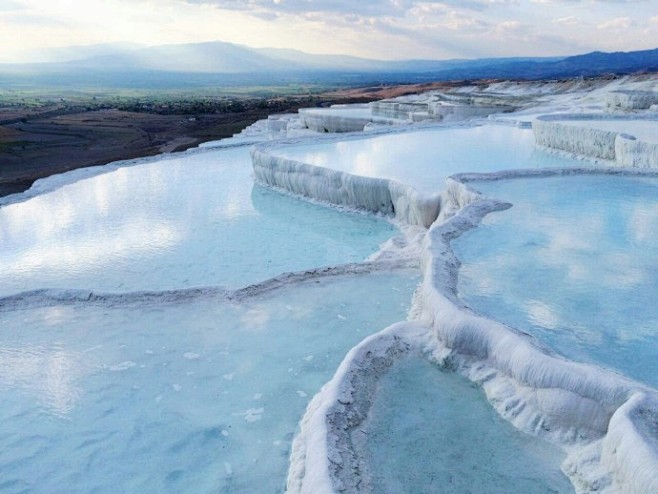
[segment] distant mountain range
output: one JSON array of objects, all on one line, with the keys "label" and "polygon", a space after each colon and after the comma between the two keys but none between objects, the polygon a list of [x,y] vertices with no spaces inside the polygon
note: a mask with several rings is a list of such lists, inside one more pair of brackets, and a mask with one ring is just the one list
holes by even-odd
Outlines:
[{"label": "distant mountain range", "polygon": [[16,64],[0,64],[0,75],[23,75],[40,76],[74,74],[83,74],[87,77],[129,74],[133,79],[148,74],[167,74],[178,79],[185,73],[192,79],[214,74],[228,76],[248,75],[258,80],[273,79],[284,80],[288,77],[298,81],[310,73],[316,76],[343,78],[350,76],[401,81],[474,79],[489,78],[540,79],[581,76],[596,76],[610,73],[621,74],[658,71],[658,49],[641,51],[608,53],[596,52],[569,57],[531,58],[500,58],[478,59],[382,61],[341,55],[315,55],[288,49],[256,49],[224,42],[169,45],[151,47],[129,44],[114,44],[56,49],[44,54],[51,62]]}]

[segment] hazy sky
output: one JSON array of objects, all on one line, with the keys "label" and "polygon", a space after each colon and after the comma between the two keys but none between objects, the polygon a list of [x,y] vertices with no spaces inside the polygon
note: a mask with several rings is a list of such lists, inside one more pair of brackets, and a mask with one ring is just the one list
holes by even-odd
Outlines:
[{"label": "hazy sky", "polygon": [[470,58],[494,56],[530,56],[575,54],[595,50],[611,51],[658,48],[658,0],[448,0],[444,1],[392,0],[22,0],[0,0],[0,61],[27,61],[28,53],[53,47],[114,42],[130,42],[150,45],[220,40],[260,47],[294,48],[314,53],[338,53],[385,59],[416,58]]}]

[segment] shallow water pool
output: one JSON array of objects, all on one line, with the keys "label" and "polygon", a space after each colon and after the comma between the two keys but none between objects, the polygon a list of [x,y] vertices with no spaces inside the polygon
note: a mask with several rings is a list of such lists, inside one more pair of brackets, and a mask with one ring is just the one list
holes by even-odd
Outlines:
[{"label": "shallow water pool", "polygon": [[658,179],[614,176],[575,176],[558,178],[522,179],[473,184],[474,188],[514,204],[509,210],[488,215],[477,229],[468,232],[452,243],[456,254],[463,264],[459,273],[458,289],[460,297],[470,306],[482,314],[533,334],[567,357],[610,367],[633,378],[658,387],[658,250]]},{"label": "shallow water pool", "polygon": [[77,182],[29,200],[0,208],[0,296],[40,288],[72,288],[119,292],[172,289],[195,286],[218,285],[235,288],[258,282],[282,273],[316,267],[362,261],[377,250],[380,244],[399,231],[381,218],[318,206],[253,185],[249,148],[243,147],[184,154],[179,157],[128,167]]},{"label": "shallow water pool", "polygon": [[4,493],[50,493],[54,492],[99,493],[187,492],[268,493],[284,491],[291,441],[308,401],[331,376],[349,349],[367,335],[406,317],[412,293],[419,279],[416,272],[401,271],[310,280],[233,303],[214,297],[145,305],[141,302],[103,305],[84,303],[0,312],[0,470],[0,490]]},{"label": "shallow water pool", "polygon": [[473,127],[448,127],[375,136],[371,137],[325,143],[286,146],[272,150],[272,154],[314,165],[338,170],[361,176],[392,179],[411,186],[424,193],[434,193],[443,190],[447,176],[463,172],[487,172],[511,169],[563,166],[582,166],[582,163],[536,148],[532,130],[500,125],[484,125]]},{"label": "shallow water pool", "polygon": [[573,487],[558,467],[565,456],[557,448],[541,440],[523,434],[499,417],[487,402],[482,390],[457,374],[443,372],[424,359],[408,358],[395,364],[378,384],[377,395],[366,421],[359,430],[364,438],[363,455],[371,473],[371,491],[379,493],[469,493],[494,494],[510,492],[536,494],[573,492]]}]

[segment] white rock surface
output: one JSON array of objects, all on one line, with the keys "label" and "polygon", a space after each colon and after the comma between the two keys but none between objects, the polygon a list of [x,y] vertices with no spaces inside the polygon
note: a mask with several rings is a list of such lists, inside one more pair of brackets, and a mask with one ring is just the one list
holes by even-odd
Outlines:
[{"label": "white rock surface", "polygon": [[654,493],[658,468],[658,391],[595,366],[568,361],[554,354],[528,335],[473,313],[461,304],[455,292],[458,264],[448,243],[462,232],[476,226],[483,216],[506,205],[495,200],[477,198],[461,184],[452,183],[454,201],[467,204],[447,221],[434,223],[424,243],[424,281],[411,311],[419,321],[396,324],[365,340],[348,354],[333,378],[309,404],[293,447],[288,482],[288,493],[343,492],[364,492],[360,483],[361,460],[352,451],[350,435],[365,418],[376,392],[376,381],[396,359],[410,352],[421,354],[444,366],[460,372],[483,388],[490,402],[499,414],[523,431],[548,440],[562,447],[568,455],[563,468],[579,493]]},{"label": "white rock surface", "polygon": [[603,118],[590,115],[548,115],[538,117],[532,124],[537,144],[591,158],[608,160],[622,166],[642,168],[658,168],[658,119],[621,119]]},{"label": "white rock surface", "polygon": [[391,180],[358,176],[344,172],[311,165],[267,153],[268,146],[261,146],[252,150],[252,161],[256,179],[263,184],[284,189],[295,194],[345,207],[361,209],[375,213],[394,217],[400,221],[412,225],[429,226],[438,217],[441,198],[437,195],[424,195],[407,185]]},{"label": "white rock surface", "polygon": [[607,94],[605,100],[608,111],[620,111],[644,110],[648,109],[653,105],[658,103],[658,92],[652,91],[615,90]]},{"label": "white rock surface", "polygon": [[[258,181],[314,199],[394,216],[402,222],[429,227],[427,234],[418,234],[412,241],[418,245],[390,245],[389,258],[396,258],[396,250],[422,254],[424,282],[416,295],[412,312],[413,321],[398,323],[367,339],[350,351],[332,379],[309,404],[293,446],[288,481],[289,493],[359,492],[359,460],[351,449],[349,433],[361,423],[373,398],[378,377],[399,357],[413,351],[463,374],[482,387],[495,410],[518,428],[562,446],[569,455],[563,467],[579,493],[658,493],[658,391],[595,366],[568,361],[556,355],[528,335],[473,313],[460,302],[456,293],[458,261],[452,253],[449,241],[475,225],[489,212],[507,207],[503,202],[484,198],[459,180],[467,181],[468,175],[449,179],[442,195],[424,196],[408,186],[389,180],[361,177],[271,156],[263,144],[252,152],[255,175]],[[575,126],[537,116],[544,114],[603,113],[608,108],[646,106],[644,96],[620,96],[619,90],[650,91],[657,86],[657,78],[628,77],[605,82],[580,81],[523,83],[507,82],[455,89],[451,97],[456,101],[476,95],[480,104],[503,98],[529,102],[527,110],[495,118],[514,124],[533,121],[539,144],[639,168],[654,167],[658,161],[658,145],[609,130]],[[231,144],[243,145],[247,143],[315,133],[304,126],[298,115],[271,117],[245,129]],[[45,306],[49,300],[82,300],[97,303],[116,303],[123,296],[74,291],[37,291],[4,301],[23,306]],[[339,272],[377,269],[379,265],[362,264],[329,270],[283,275],[262,284],[231,293],[231,300],[295,280]],[[423,119],[436,95],[429,94],[419,97],[405,97],[378,107],[380,112]],[[72,171],[58,186],[124,166],[125,162],[106,167]],[[20,198],[12,197],[0,200],[0,205],[16,203],[53,189],[52,181],[41,181]],[[193,289],[168,293],[173,302],[208,289]],[[504,172],[494,174],[497,179],[549,173],[542,170],[522,173]],[[155,296],[146,292],[134,294],[131,303],[141,303]],[[595,173],[591,170],[555,170],[550,173]],[[336,128],[346,124],[338,114]],[[131,164],[151,162],[151,157]]]},{"label": "white rock surface", "polygon": [[611,160],[615,160],[615,146],[616,132],[597,129],[585,126],[579,127],[571,126],[559,121],[551,120],[546,117],[541,117],[532,123],[536,144],[593,158]]},{"label": "white rock surface", "polygon": [[312,108],[299,110],[300,119],[306,127],[316,132],[323,133],[342,133],[347,132],[362,131],[365,125],[372,122],[373,118],[369,108],[359,108],[338,108],[320,109]]},{"label": "white rock surface", "polygon": [[646,142],[625,134],[618,134],[615,141],[615,154],[616,160],[620,165],[632,167],[645,168],[658,168],[658,143],[654,142]]}]

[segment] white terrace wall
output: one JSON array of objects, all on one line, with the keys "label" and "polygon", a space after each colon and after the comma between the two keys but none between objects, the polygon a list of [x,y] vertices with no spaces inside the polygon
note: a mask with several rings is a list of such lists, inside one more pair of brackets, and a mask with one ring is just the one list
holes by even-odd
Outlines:
[{"label": "white terrace wall", "polygon": [[605,95],[605,100],[607,111],[616,111],[623,110],[627,111],[638,110],[644,110],[648,109],[653,105],[658,104],[658,92],[648,91],[611,91]]},{"label": "white terrace wall", "polygon": [[618,133],[615,132],[570,125],[558,121],[538,119],[532,124],[536,143],[543,146],[570,152],[589,157],[610,160],[615,160],[615,140]]},{"label": "white terrace wall", "polygon": [[[532,125],[536,143],[543,146],[573,153],[590,158],[608,160],[622,166],[642,168],[658,168],[658,142],[647,142],[625,133],[588,127],[587,122],[597,117],[588,116],[560,115],[539,117]],[[564,120],[575,121],[582,121],[582,125],[565,124]],[[658,120],[655,125],[658,129]]]},{"label": "white terrace wall", "polygon": [[441,195],[425,195],[408,186],[392,180],[364,177],[322,167],[307,164],[278,156],[269,152],[272,146],[262,145],[252,150],[252,162],[255,176],[258,182],[284,189],[292,193],[313,199],[351,208],[361,209],[378,214],[394,217],[404,223],[428,227],[435,221],[439,214]]}]

